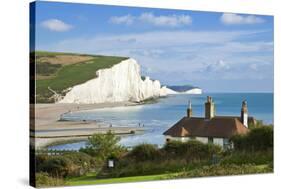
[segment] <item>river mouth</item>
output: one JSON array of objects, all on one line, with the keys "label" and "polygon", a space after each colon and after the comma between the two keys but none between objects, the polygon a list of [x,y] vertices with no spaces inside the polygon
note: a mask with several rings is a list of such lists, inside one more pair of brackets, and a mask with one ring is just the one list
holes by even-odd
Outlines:
[{"label": "river mouth", "polygon": [[[163,133],[174,124],[186,115],[186,110],[188,101],[191,100],[192,104],[192,110],[195,117],[204,117],[204,104],[206,100],[206,96],[209,95],[213,97],[216,107],[216,115],[223,115],[240,116],[241,105],[242,101],[246,99],[248,103],[249,113],[250,116],[254,116],[258,120],[263,120],[263,122],[269,124],[273,123],[273,93],[212,93],[210,94],[193,95],[185,94],[168,96],[167,98],[160,98],[157,103],[132,106],[107,108],[98,109],[76,112],[64,115],[64,119],[72,121],[78,120],[97,121],[106,125],[110,125],[113,127],[127,127],[144,128],[144,132],[140,134],[122,136],[119,144],[128,147],[132,147],[139,144],[146,143],[154,144],[162,147],[165,143],[165,137]],[[79,141],[79,142],[50,146],[49,149],[68,150],[77,150],[86,146],[86,141]]]}]

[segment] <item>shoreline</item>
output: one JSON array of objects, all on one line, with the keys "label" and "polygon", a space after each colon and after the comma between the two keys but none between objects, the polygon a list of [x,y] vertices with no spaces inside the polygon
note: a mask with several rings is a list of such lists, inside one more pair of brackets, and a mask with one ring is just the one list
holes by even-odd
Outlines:
[{"label": "shoreline", "polygon": [[45,148],[55,143],[64,143],[67,141],[80,141],[87,140],[87,138],[93,134],[100,133],[105,133],[111,131],[117,135],[127,135],[138,134],[144,131],[144,129],[136,127],[113,127],[109,125],[105,125],[104,123],[95,121],[60,121],[60,116],[65,113],[69,112],[73,112],[89,110],[94,109],[109,108],[127,106],[132,106],[139,105],[138,103],[126,102],[120,102],[116,103],[112,103],[90,104],[34,104],[35,116],[35,123],[31,125],[30,129],[30,133],[31,145],[35,147],[35,149],[41,148]]}]

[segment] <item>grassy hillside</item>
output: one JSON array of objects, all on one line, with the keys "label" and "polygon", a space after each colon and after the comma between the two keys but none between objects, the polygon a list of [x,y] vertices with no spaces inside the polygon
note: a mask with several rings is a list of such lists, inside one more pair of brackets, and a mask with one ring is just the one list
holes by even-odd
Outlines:
[{"label": "grassy hillside", "polygon": [[55,91],[59,94],[63,94],[65,89],[85,82],[96,77],[96,71],[100,69],[109,68],[123,60],[128,59],[125,57],[103,56],[68,53],[63,53],[35,51],[36,61],[36,103],[51,103],[55,101],[50,97],[54,94],[47,88],[49,88]]}]

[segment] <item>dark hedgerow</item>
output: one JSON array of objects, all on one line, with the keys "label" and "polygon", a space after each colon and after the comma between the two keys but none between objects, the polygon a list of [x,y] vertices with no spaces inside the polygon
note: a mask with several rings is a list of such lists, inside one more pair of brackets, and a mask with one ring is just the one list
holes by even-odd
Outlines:
[{"label": "dark hedgerow", "polygon": [[66,153],[59,156],[55,156],[39,155],[36,158],[36,172],[43,172],[48,173],[49,176],[57,178],[63,178],[69,176],[79,176],[84,174],[88,172],[95,167],[95,163],[93,158],[90,156],[84,153],[78,152],[73,152],[69,153]]},{"label": "dark hedgerow", "polygon": [[138,161],[155,160],[159,159],[161,157],[161,153],[160,150],[158,150],[156,146],[151,144],[141,144],[131,149],[133,150],[129,152],[128,156],[133,158]]},{"label": "dark hedgerow", "polygon": [[165,150],[167,154],[171,154],[175,156],[183,156],[188,160],[204,160],[209,159],[214,155],[218,155],[221,151],[222,150],[219,146],[212,144],[205,144],[199,141],[195,140],[191,140],[187,142],[185,142],[171,141],[164,146],[164,152]]},{"label": "dark hedgerow", "polygon": [[272,149],[273,147],[273,127],[271,126],[263,126],[255,128],[254,128],[250,130],[250,132],[244,135],[236,135],[231,138],[232,143],[233,142],[235,150],[249,150],[253,151],[260,150],[265,150]]}]

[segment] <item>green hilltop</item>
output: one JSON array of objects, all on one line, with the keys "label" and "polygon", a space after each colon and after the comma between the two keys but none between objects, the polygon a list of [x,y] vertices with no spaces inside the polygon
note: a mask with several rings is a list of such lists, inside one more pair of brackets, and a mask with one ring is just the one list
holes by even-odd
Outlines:
[{"label": "green hilltop", "polygon": [[54,94],[53,90],[60,95],[64,95],[64,94],[68,88],[85,82],[96,77],[96,71],[100,69],[109,68],[123,60],[127,59],[127,57],[106,56],[96,55],[69,53],[54,52],[36,51],[35,54],[36,76],[36,103],[53,103],[55,99],[51,98]]}]

